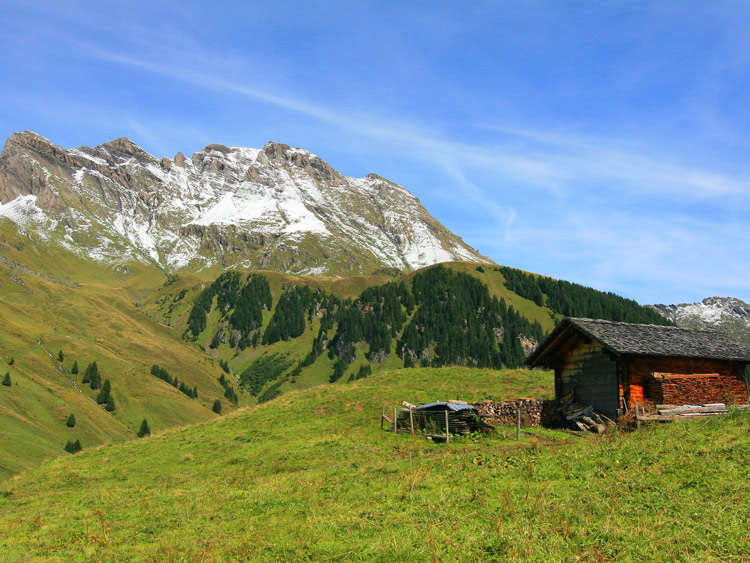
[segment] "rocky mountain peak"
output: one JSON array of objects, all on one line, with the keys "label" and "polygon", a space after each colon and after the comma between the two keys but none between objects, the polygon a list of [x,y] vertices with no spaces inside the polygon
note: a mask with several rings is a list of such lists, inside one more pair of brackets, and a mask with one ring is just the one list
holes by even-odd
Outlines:
[{"label": "rocky mountain peak", "polygon": [[700,302],[671,305],[658,304],[652,306],[665,317],[673,321],[679,326],[690,328],[713,328],[722,330],[740,341],[750,343],[750,305],[739,299],[731,297],[721,297],[715,296],[706,298]]},{"label": "rocky mountain peak", "polygon": [[96,148],[100,151],[104,151],[114,156],[126,160],[133,157],[144,160],[155,160],[155,158],[129,139],[125,137],[121,137],[100,145]]},{"label": "rocky mountain peak", "polygon": [[43,153],[48,153],[57,154],[62,153],[62,149],[54,144],[48,139],[31,131],[26,130],[22,132],[16,132],[7,139],[2,151],[0,157],[8,157],[27,150]]},{"label": "rocky mountain peak", "polygon": [[385,267],[407,270],[450,260],[488,261],[432,217],[407,190],[374,174],[361,179],[344,176],[319,157],[305,150],[270,141],[261,149],[210,144],[187,160],[181,152],[172,159],[154,157],[125,137],[92,148],[64,149],[35,134],[27,132],[12,136],[0,158],[0,204],[9,204],[24,197],[24,207],[14,204],[12,217],[3,205],[0,214],[19,221],[20,209],[48,219],[44,237],[79,253],[115,263],[135,259],[153,261],[164,268],[201,267],[213,265],[274,269],[292,273],[346,274],[368,272]]}]

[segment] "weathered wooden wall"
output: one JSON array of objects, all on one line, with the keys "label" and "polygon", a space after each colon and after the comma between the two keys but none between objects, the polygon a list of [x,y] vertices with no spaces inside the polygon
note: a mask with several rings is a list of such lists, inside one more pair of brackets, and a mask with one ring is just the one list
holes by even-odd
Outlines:
[{"label": "weathered wooden wall", "polygon": [[575,401],[585,406],[593,406],[595,410],[611,418],[616,418],[619,400],[619,394],[617,370],[617,364],[603,349],[599,343],[580,341],[565,352],[562,364],[556,372],[556,377],[560,379],[556,383],[557,399],[561,398],[572,392]]}]

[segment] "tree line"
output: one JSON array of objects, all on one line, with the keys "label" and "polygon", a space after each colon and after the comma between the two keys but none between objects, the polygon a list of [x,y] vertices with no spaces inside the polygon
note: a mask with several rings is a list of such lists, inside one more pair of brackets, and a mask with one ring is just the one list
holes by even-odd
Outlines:
[{"label": "tree line", "polygon": [[502,274],[507,288],[520,296],[530,300],[539,306],[546,307],[556,313],[569,317],[582,317],[624,322],[664,325],[674,324],[653,309],[641,305],[634,300],[625,298],[611,292],[603,292],[582,285],[541,276],[536,276],[508,267],[497,267],[494,269]]},{"label": "tree line", "polygon": [[198,396],[197,386],[191,387],[187,386],[184,382],[180,382],[176,377],[171,376],[167,369],[154,363],[150,371],[150,374],[168,383],[190,398],[195,400]]}]

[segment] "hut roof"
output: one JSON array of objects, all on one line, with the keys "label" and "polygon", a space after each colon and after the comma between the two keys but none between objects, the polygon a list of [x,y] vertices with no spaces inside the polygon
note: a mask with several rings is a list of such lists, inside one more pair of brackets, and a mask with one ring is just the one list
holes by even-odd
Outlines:
[{"label": "hut roof", "polygon": [[619,322],[582,318],[565,318],[527,359],[526,363],[531,366],[545,365],[545,361],[556,349],[563,333],[574,331],[600,343],[604,348],[616,356],[627,355],[643,355],[696,358],[750,362],[750,347],[734,341],[724,334],[714,330],[704,329],[692,329],[668,326]]}]

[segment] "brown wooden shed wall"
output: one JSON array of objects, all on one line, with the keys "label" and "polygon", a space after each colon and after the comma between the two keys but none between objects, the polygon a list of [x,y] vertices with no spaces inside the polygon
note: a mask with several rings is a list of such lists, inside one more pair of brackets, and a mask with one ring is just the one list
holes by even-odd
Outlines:
[{"label": "brown wooden shed wall", "polygon": [[560,398],[572,392],[576,401],[586,406],[591,405],[595,410],[612,418],[616,417],[616,412],[618,408],[618,388],[617,365],[605,351],[599,343],[588,341],[579,340],[568,349],[563,358],[562,365],[556,371],[556,396]]}]

